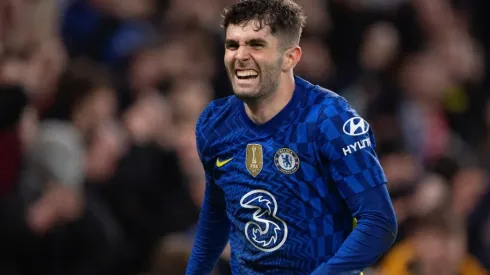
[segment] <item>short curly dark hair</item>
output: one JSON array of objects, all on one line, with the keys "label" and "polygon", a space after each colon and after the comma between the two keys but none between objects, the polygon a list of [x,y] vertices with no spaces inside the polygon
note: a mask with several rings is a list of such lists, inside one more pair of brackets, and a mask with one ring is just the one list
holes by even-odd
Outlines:
[{"label": "short curly dark hair", "polygon": [[302,31],[306,23],[306,17],[302,9],[298,4],[291,0],[242,0],[228,8],[224,10],[222,16],[222,27],[226,30],[230,24],[235,25],[243,25],[248,23],[249,21],[256,20],[258,23],[256,30],[258,31],[267,26],[273,35],[280,35],[285,38],[283,42],[289,46],[299,43]]}]

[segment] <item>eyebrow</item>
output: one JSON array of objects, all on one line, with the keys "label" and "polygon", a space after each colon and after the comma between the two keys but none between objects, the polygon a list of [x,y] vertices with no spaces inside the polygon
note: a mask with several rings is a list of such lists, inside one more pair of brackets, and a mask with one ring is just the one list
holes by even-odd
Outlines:
[{"label": "eyebrow", "polygon": [[252,39],[246,42],[248,43],[246,43],[247,45],[254,44],[261,44],[266,45],[267,43],[267,41],[263,39],[259,39],[261,38],[257,39]]}]

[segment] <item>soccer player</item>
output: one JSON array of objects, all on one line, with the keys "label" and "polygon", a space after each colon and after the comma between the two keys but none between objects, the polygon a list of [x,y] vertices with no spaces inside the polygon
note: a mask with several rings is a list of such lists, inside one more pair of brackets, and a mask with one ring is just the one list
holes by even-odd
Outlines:
[{"label": "soccer player", "polygon": [[[233,96],[213,101],[201,114],[196,127],[198,151],[206,173],[206,188],[196,237],[186,274],[191,275],[209,274],[229,241],[231,248],[231,266],[233,274],[357,274],[374,263],[392,244],[397,233],[396,219],[386,186],[386,178],[375,153],[375,140],[369,124],[341,97],[333,92],[312,84],[292,73],[301,56],[299,41],[306,20],[301,8],[291,0],[242,0],[224,12],[223,26],[226,33],[224,62],[234,91]],[[357,226],[353,225],[353,218],[357,218]]]}]

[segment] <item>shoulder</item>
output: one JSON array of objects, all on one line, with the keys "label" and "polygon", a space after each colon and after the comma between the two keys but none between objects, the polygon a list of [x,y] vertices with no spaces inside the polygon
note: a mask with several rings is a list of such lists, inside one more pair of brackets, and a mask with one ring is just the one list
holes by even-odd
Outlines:
[{"label": "shoulder", "polygon": [[347,111],[354,111],[352,107],[351,107],[346,99],[333,91],[327,89],[320,86],[315,86],[311,91],[315,99],[315,103],[319,105],[321,108],[322,113],[329,115],[341,114]]},{"label": "shoulder", "polygon": [[197,122],[195,131],[196,137],[197,147],[200,154],[204,154],[205,149],[212,145],[217,137],[222,136],[224,131],[221,127],[227,123],[224,121],[235,116],[232,113],[238,109],[233,107],[236,105],[236,99],[233,95],[225,98],[215,100],[210,103],[202,112]]},{"label": "shoulder", "polygon": [[318,85],[315,85],[308,81],[300,77],[296,76],[295,79],[297,87],[306,92],[307,96],[307,99],[305,103],[306,107],[311,107],[308,109],[312,110],[323,111],[329,107],[335,106],[338,107],[344,107],[343,104],[347,103],[346,99],[341,96],[333,91]]},{"label": "shoulder", "polygon": [[331,140],[336,138],[344,134],[353,138],[366,138],[370,133],[370,127],[368,123],[349,103],[345,98],[332,91],[319,86],[314,86],[310,93],[311,95],[310,103],[316,107],[312,109],[310,116],[314,117],[316,122],[317,136]]},{"label": "shoulder", "polygon": [[197,122],[196,127],[196,133],[199,133],[215,126],[216,121],[218,121],[224,117],[225,117],[227,113],[233,109],[232,106],[234,102],[235,96],[230,96],[224,98],[215,100],[210,103],[201,113]]},{"label": "shoulder", "polygon": [[303,85],[308,94],[308,98],[306,105],[309,110],[309,116],[314,119],[319,124],[327,122],[339,123],[341,119],[342,121],[350,118],[359,116],[358,114],[345,98],[331,90],[325,88],[318,85],[314,85],[306,81],[302,80],[301,86]]},{"label": "shoulder", "polygon": [[[342,132],[345,124],[349,121],[357,122],[354,124],[359,126],[364,125],[362,131],[366,130],[367,124],[345,98],[341,96],[333,91],[317,85],[315,85],[299,77],[296,77],[296,83],[306,92],[307,96],[302,109],[307,112],[305,120],[308,122],[316,125],[317,133],[321,136],[325,134],[330,134],[330,132]],[[362,120],[361,125],[357,123]],[[362,129],[355,128],[360,131]]]}]

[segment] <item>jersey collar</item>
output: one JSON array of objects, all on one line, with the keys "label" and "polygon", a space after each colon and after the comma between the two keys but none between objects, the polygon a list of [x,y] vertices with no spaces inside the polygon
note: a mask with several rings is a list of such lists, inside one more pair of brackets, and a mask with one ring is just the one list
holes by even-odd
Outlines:
[{"label": "jersey collar", "polygon": [[235,96],[235,102],[242,118],[248,128],[254,132],[258,134],[263,134],[272,133],[281,126],[283,126],[289,119],[294,110],[297,108],[302,98],[306,93],[306,89],[310,84],[302,78],[295,76],[295,89],[292,97],[286,106],[277,114],[271,119],[265,123],[259,125],[253,122],[246,113],[244,103]]}]

